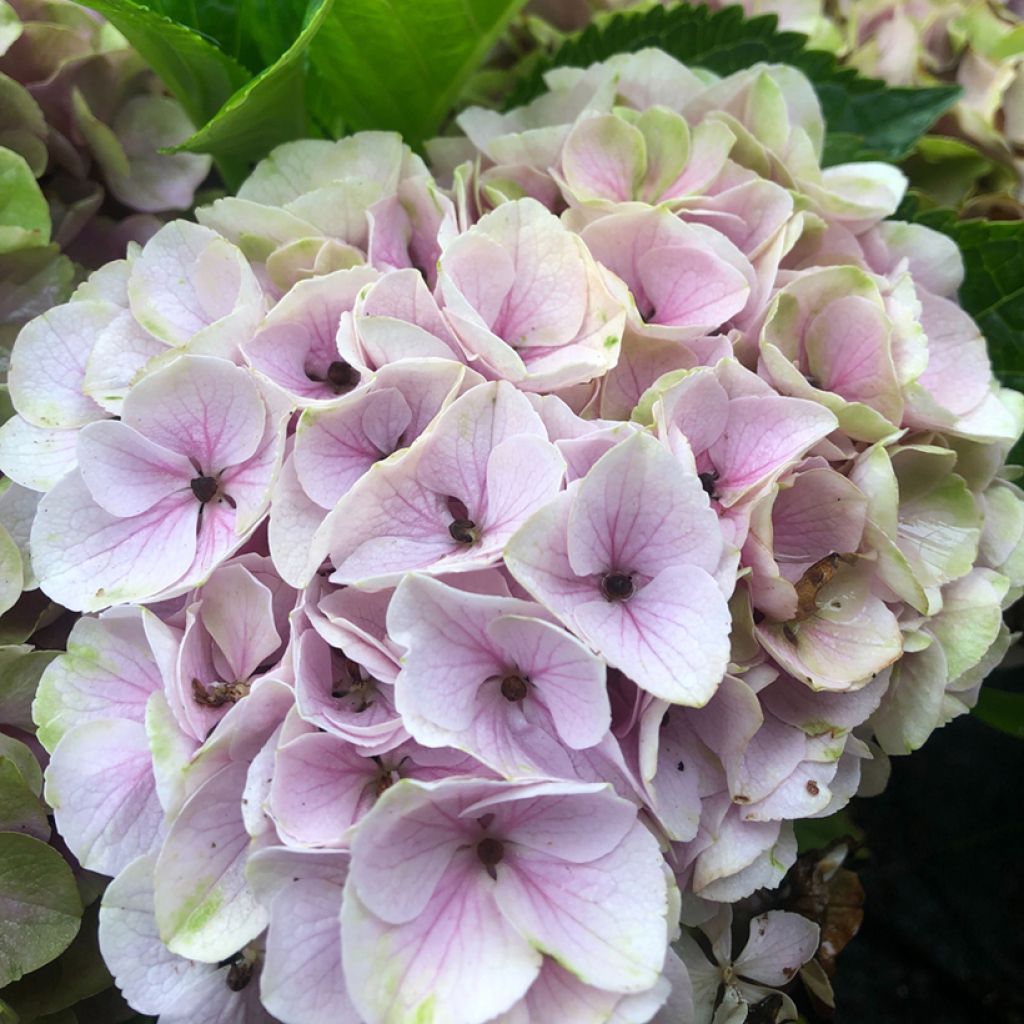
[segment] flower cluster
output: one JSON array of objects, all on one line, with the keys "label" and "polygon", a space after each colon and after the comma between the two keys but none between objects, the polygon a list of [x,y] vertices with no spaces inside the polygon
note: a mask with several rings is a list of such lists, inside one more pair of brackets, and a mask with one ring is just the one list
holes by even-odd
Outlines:
[{"label": "flower cluster", "polygon": [[1024,586],[1024,498],[1000,469],[1024,422],[1024,401],[994,383],[982,336],[954,298],[963,271],[953,243],[922,227],[890,221],[906,183],[894,167],[869,163],[820,168],[824,127],[814,91],[796,70],[762,65],[720,80],[651,51],[548,74],[549,93],[508,115],[472,108],[458,118],[464,135],[430,145],[431,168],[389,133],[290,143],[272,152],[240,189],[93,274],[69,301],[28,324],[13,350],[9,387],[18,414],[0,429],[0,463],[22,505],[16,536],[47,596],[85,614],[42,680],[33,712],[50,759],[45,789],[65,841],[86,868],[113,876],[100,916],[100,947],[129,1003],[165,1022],[407,1023],[686,1021],[787,1019],[784,987],[816,950],[817,925],[781,910],[751,918],[746,946],[731,953],[732,904],[779,881],[795,859],[794,820],[828,815],[884,782],[885,753],[906,753],[974,701],[981,679],[1010,642],[1000,611]]},{"label": "flower cluster", "polygon": [[63,253],[92,269],[123,254],[127,241],[148,239],[162,223],[152,214],[189,209],[195,190],[210,170],[210,157],[186,153],[163,154],[158,150],[183,142],[194,130],[180,103],[166,95],[156,77],[112,25],[71,0],[1,0],[0,5],[0,167],[7,206],[0,244],[0,344],[7,348],[22,323],[68,296],[75,271]]}]

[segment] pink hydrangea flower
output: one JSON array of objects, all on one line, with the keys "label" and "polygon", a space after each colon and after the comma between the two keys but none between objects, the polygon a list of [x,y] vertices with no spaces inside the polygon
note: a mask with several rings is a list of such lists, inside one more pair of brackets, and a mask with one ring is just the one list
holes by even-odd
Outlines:
[{"label": "pink hydrangea flower", "polygon": [[[657,983],[665,955],[668,887],[656,841],[636,819],[634,807],[599,785],[550,783],[515,786],[471,780],[452,780],[429,784],[398,783],[387,792],[355,836],[342,916],[343,960],[352,1000],[370,1024],[425,1011],[466,1022],[482,1022],[504,1011],[522,997],[541,970],[541,950],[551,951],[584,982],[617,992],[641,992]],[[381,972],[368,950],[388,955],[391,971]]]},{"label": "pink hydrangea flower", "polygon": [[699,479],[650,436],[636,434],[601,457],[581,482],[562,494],[525,524],[510,543],[505,559],[514,576],[540,601],[644,689],[673,702],[701,705],[708,700],[726,670],[729,624],[726,599],[714,577],[724,550],[722,535]]},{"label": "pink hydrangea flower", "polygon": [[174,587],[179,592],[203,579],[253,531],[264,512],[280,452],[284,423],[246,371],[209,356],[186,356],[138,384],[125,401],[120,421],[99,421],[79,435],[79,468],[44,497],[33,527],[33,556],[42,586],[67,606],[88,610],[131,599],[148,599]]}]

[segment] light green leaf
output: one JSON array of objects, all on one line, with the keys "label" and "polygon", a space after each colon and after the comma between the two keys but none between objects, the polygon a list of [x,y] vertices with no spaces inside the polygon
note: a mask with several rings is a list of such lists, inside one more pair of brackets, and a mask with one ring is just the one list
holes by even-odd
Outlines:
[{"label": "light green leaf", "polygon": [[175,150],[212,154],[226,173],[231,185],[237,186],[256,162],[280,143],[309,134],[305,112],[305,64],[307,51],[330,14],[334,0],[317,0],[313,8],[314,13],[293,43],[276,62],[264,70],[235,93],[213,117]]},{"label": "light green leaf", "polygon": [[22,23],[17,13],[6,0],[0,0],[0,55],[3,55],[22,33]]},{"label": "light green leaf", "polygon": [[47,245],[50,239],[50,222],[49,209],[30,167],[23,157],[8,149],[0,147],[0,253],[9,253],[17,250]]},{"label": "light green leaf", "polygon": [[89,0],[88,6],[107,17],[134,47],[159,76],[188,113],[193,123],[201,125],[213,117],[234,92],[251,79],[251,73],[229,55],[194,30],[134,0]]},{"label": "light green leaf", "polygon": [[56,958],[73,940],[79,929],[82,909],[71,869],[59,852],[38,839],[17,833],[0,833],[0,988]]},{"label": "light green leaf", "polygon": [[321,88],[314,94],[313,111],[329,131],[387,129],[398,131],[414,146],[438,132],[464,85],[483,60],[525,0],[339,0],[310,50]]}]

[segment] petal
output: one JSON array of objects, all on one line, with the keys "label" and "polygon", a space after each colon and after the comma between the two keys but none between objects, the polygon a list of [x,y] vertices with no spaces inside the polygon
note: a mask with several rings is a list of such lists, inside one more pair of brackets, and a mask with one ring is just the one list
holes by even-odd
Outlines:
[{"label": "petal", "polygon": [[250,373],[224,360],[208,356],[182,356],[168,367],[146,377],[133,388],[123,405],[122,420],[156,444],[197,460],[204,474],[216,475],[227,467],[238,465],[253,455],[263,436],[267,412]]},{"label": "petal", "polygon": [[749,940],[734,962],[734,968],[738,974],[767,986],[778,987],[784,986],[794,978],[799,968],[812,958],[817,950],[820,933],[819,926],[798,914],[782,911],[769,911],[751,919]]},{"label": "petal", "polygon": [[722,535],[699,480],[683,470],[670,453],[649,435],[635,434],[600,458],[578,488],[569,515],[568,551],[573,570],[579,575],[617,571],[654,576],[667,567],[688,565],[714,572],[722,550]]},{"label": "petal", "polygon": [[153,914],[153,887],[154,855],[140,857],[126,867],[104,892],[99,918],[99,943],[103,958],[113,974],[119,988],[132,1007],[144,1013],[156,1014],[183,1003],[208,974],[216,972],[215,966],[183,959],[170,952],[160,939]]},{"label": "petal", "polygon": [[655,838],[637,823],[616,848],[604,856],[585,864],[568,863],[549,855],[518,848],[508,860],[508,870],[501,872],[495,894],[499,907],[518,932],[586,983],[621,992],[635,992],[650,988],[659,977],[667,946],[666,918],[668,911],[665,871]]},{"label": "petal", "polygon": [[493,885],[471,852],[465,850],[437,881],[427,902],[413,919],[398,925],[389,924],[374,916],[361,901],[350,876],[342,909],[342,962],[353,1002],[368,1024],[416,1020],[429,1024],[481,1024],[506,1010],[523,995],[540,970],[541,957],[505,920],[494,904]]},{"label": "petal", "polygon": [[714,580],[703,570],[686,566],[665,569],[626,602],[593,601],[575,608],[574,617],[581,632],[613,665],[621,669],[643,689],[671,703],[700,707],[710,699],[724,674],[728,661],[731,620],[725,599]]},{"label": "petal", "polygon": [[241,800],[246,778],[246,763],[236,763],[225,768],[208,780],[190,797],[171,826],[156,864],[155,910],[161,936],[172,951],[190,958],[215,963],[233,954],[264,929],[267,913],[259,906],[245,878],[244,868],[250,842],[242,817]]},{"label": "petal", "polygon": [[49,491],[77,465],[77,449],[78,431],[74,429],[55,429],[38,427],[16,414],[0,426],[0,470],[18,484],[36,491]]},{"label": "petal", "polygon": [[646,318],[649,322],[673,326],[700,327],[702,332],[711,332],[743,309],[751,290],[746,276],[728,263],[701,249],[671,246],[663,246],[648,250],[639,258],[638,269],[644,291],[654,311]]},{"label": "petal", "polygon": [[489,634],[509,656],[511,663],[519,667],[536,689],[538,698],[550,712],[559,737],[566,745],[578,749],[598,744],[610,726],[611,715],[605,682],[605,668],[601,661],[573,636],[555,626],[539,619],[516,615],[504,615],[491,622],[487,628]]},{"label": "petal", "polygon": [[91,424],[80,432],[77,454],[81,475],[97,504],[112,515],[122,517],[140,515],[161,500],[177,492],[184,492],[196,472],[185,456],[154,443],[125,423],[111,420]]},{"label": "petal", "polygon": [[488,791],[486,784],[473,780],[418,783],[403,780],[388,788],[353,837],[350,884],[356,888],[361,900],[373,914],[393,924],[412,922],[423,912],[456,855],[456,851],[479,829],[474,822],[462,822],[458,813]]},{"label": "petal", "polygon": [[297,430],[295,452],[295,471],[306,494],[325,509],[329,509],[376,463],[400,447],[399,440],[411,421],[411,411],[403,395],[395,388],[353,395],[326,409],[309,410],[303,414]]},{"label": "petal", "polygon": [[94,503],[79,474],[69,475],[41,500],[31,536],[32,561],[43,591],[69,609],[94,610],[125,601],[144,600],[174,583],[188,567],[196,548],[196,521],[199,505],[190,494],[184,501],[174,497],[159,502],[141,516],[114,518]]},{"label": "petal", "polygon": [[282,641],[275,624],[272,592],[241,564],[226,565],[215,572],[203,587],[201,608],[199,614],[202,623],[226,659],[236,680],[248,680],[261,664],[280,647]]},{"label": "petal", "polygon": [[[269,903],[270,921],[266,938],[265,958],[259,986],[261,1002],[278,1020],[297,1024],[359,1024],[359,1018],[349,1000],[342,971],[340,918],[345,867],[338,855],[301,855],[272,849],[257,852],[249,861],[249,876],[260,897]],[[283,860],[277,870],[287,872],[272,895],[264,896],[259,884],[260,874],[271,858]]]},{"label": "petal", "polygon": [[83,391],[86,363],[95,338],[120,311],[111,303],[78,301],[57,306],[31,321],[21,330],[11,354],[9,377],[10,395],[17,411],[29,421],[40,427],[74,427],[102,418],[105,414]]},{"label": "petal", "polygon": [[122,720],[100,719],[83,724],[66,733],[54,750],[46,774],[46,800],[53,808],[58,829],[84,868],[113,876],[136,857],[151,851],[163,827],[163,812],[155,791],[151,754],[144,725]]},{"label": "petal", "polygon": [[319,732],[301,736],[282,746],[277,752],[270,798],[270,811],[285,841],[302,846],[338,847],[344,844],[347,830],[372,806],[377,765],[347,742],[329,734]]},{"label": "petal", "polygon": [[611,113],[581,119],[569,134],[561,154],[563,172],[570,189],[580,200],[603,199],[624,202],[631,200],[646,171],[646,147],[642,133],[622,118]]},{"label": "petal", "polygon": [[777,475],[794,462],[812,445],[835,429],[837,422],[832,413],[812,402],[778,396],[736,398],[729,402],[729,421],[722,435],[710,448],[709,455],[720,476],[716,488],[727,504],[731,504],[748,489]]},{"label": "petal", "polygon": [[145,718],[146,705],[151,694],[162,690],[163,683],[136,610],[111,612],[99,618],[84,617],[76,622],[67,640],[67,650],[48,666],[41,679],[33,707],[40,742],[51,752],[68,729],[98,719],[118,719],[141,724]]}]

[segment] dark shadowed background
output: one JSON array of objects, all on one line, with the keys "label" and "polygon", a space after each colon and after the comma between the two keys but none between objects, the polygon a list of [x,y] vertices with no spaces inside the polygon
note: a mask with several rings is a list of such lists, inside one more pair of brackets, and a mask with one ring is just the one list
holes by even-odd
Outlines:
[{"label": "dark shadowed background", "polygon": [[[852,803],[851,816],[864,831],[869,857],[859,872],[867,897],[863,929],[839,958],[837,1024],[1024,1024],[1024,741],[998,731],[967,715],[934,734],[922,750],[909,757],[893,759],[892,780],[882,797]],[[987,685],[1024,693],[1024,668],[998,672]]]}]

